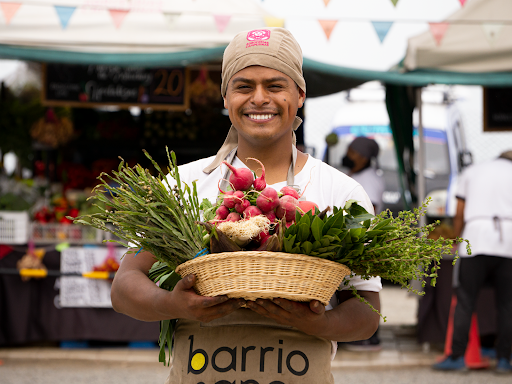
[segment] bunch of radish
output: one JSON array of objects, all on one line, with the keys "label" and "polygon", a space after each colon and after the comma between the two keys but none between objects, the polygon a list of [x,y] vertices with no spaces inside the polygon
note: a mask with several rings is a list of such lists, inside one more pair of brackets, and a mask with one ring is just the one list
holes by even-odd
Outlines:
[{"label": "bunch of radish", "polygon": [[[289,186],[285,186],[278,192],[274,188],[267,186],[265,179],[265,168],[259,160],[252,158],[247,158],[259,163],[263,172],[259,178],[248,168],[236,168],[225,161],[223,162],[232,172],[228,180],[232,189],[227,191],[220,190],[219,203],[215,211],[215,218],[210,222],[219,224],[229,222],[250,221],[252,217],[265,216],[270,222],[272,228],[282,221],[288,226],[294,223],[297,210],[301,215],[312,209],[318,208],[315,203],[307,201],[299,201],[300,196],[296,190]],[[263,230],[252,240],[258,244],[262,244],[271,236],[272,230]]]}]

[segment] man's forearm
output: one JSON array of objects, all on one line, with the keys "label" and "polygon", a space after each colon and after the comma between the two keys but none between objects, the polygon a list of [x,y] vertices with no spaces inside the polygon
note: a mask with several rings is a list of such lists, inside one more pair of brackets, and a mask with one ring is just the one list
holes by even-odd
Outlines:
[{"label": "man's forearm", "polygon": [[[360,302],[358,298],[353,297],[343,302],[333,309],[325,312],[326,323],[325,326],[315,329],[311,334],[330,340],[345,342],[369,339],[373,335],[377,329],[379,324],[380,318],[379,314],[375,312],[365,303]],[[370,302],[376,309],[380,309],[378,293],[374,292],[360,292],[360,295]]]},{"label": "man's forearm", "polygon": [[112,303],[114,310],[142,321],[156,321],[168,318],[172,318],[172,314],[168,313],[171,300],[171,293],[155,285],[143,272],[135,270],[130,270],[117,277],[112,287],[111,295]]}]

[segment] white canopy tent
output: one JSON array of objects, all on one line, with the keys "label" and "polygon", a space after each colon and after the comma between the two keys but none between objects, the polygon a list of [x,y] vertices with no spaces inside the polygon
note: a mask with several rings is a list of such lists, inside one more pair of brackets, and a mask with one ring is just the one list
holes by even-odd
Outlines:
[{"label": "white canopy tent", "polygon": [[17,48],[29,47],[33,49],[90,53],[119,54],[146,54],[157,53],[161,54],[206,48],[225,47],[236,33],[242,30],[261,28],[265,26],[264,17],[269,14],[252,0],[162,0],[158,1],[134,0],[28,0],[22,2],[17,6],[2,4],[3,13],[6,26],[0,29],[0,44]]},{"label": "white canopy tent", "polygon": [[409,39],[404,65],[406,70],[429,69],[460,72],[487,72],[512,71],[512,17],[512,0],[471,0],[463,7],[445,20],[446,24],[440,23],[435,27],[441,32],[445,29],[445,33],[441,37],[440,43],[436,43],[431,30]]}]

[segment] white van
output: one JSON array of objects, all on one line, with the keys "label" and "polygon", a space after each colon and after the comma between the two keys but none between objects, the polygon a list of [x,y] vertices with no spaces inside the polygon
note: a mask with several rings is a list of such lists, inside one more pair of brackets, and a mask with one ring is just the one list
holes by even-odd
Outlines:
[{"label": "white van", "polygon": [[[442,86],[434,86],[423,89],[423,139],[425,143],[426,159],[426,167],[424,171],[427,196],[433,197],[426,214],[432,218],[452,217],[456,210],[454,191],[457,178],[463,167],[471,162],[471,157],[467,151],[463,133],[461,118],[455,101],[450,99],[449,88]],[[385,95],[383,87],[353,90],[347,94],[347,100],[340,108],[332,121],[332,132],[338,136],[337,144],[329,147],[324,158],[329,164],[343,171],[348,171],[341,167],[341,160],[345,154],[348,146],[356,136],[366,136],[375,139],[380,147],[378,165],[385,180],[385,190],[383,194],[383,208],[396,212],[405,209],[404,198],[410,197],[404,175],[403,184],[406,190],[402,191],[393,137],[389,124],[389,118],[384,99]],[[418,151],[419,146],[417,129],[418,121],[418,114],[416,109],[413,116],[414,131],[413,140],[415,148],[414,167],[417,175],[418,169]],[[405,168],[409,163],[406,158]]]}]

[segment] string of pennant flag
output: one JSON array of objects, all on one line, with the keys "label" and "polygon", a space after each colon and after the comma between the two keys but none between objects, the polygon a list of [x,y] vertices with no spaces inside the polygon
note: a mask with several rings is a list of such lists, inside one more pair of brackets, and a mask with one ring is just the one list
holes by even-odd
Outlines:
[{"label": "string of pennant flag", "polygon": [[[390,30],[395,23],[428,23],[430,31],[435,42],[439,47],[451,24],[480,24],[484,34],[490,45],[491,45],[497,40],[502,28],[506,24],[512,24],[512,21],[508,20],[488,22],[484,20],[453,21],[447,22],[430,22],[422,20],[373,21],[364,19],[344,18],[339,18],[335,19],[319,19],[318,21],[328,41],[334,29],[340,21],[361,22],[369,22],[372,26],[381,44],[383,43]],[[101,2],[95,2],[90,0],[89,7],[92,3],[97,11],[99,9],[108,11],[112,19],[113,24],[117,30],[120,28],[127,15],[131,12],[141,11],[141,9],[121,9],[101,8]],[[55,5],[51,5],[55,10],[60,22],[61,28],[65,30],[77,8],[72,6]],[[3,13],[6,25],[9,25],[19,10],[23,3],[10,2],[0,1],[0,8]],[[232,15],[222,14],[212,14],[216,26],[219,33],[222,33],[230,22]],[[285,23],[284,18],[266,16],[263,21],[267,27],[284,27]],[[152,9],[151,11],[157,11],[162,12],[170,25],[174,24],[182,13],[164,12],[162,10]],[[327,7],[332,0],[323,0],[324,6]],[[400,0],[390,0],[392,4],[396,7]],[[458,0],[463,7],[467,0]]]}]

